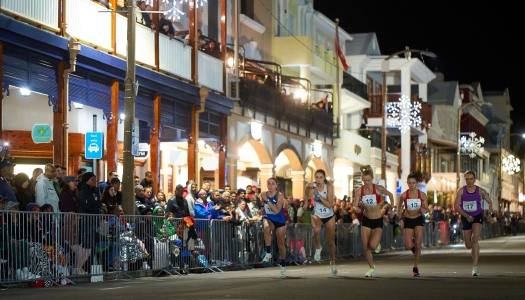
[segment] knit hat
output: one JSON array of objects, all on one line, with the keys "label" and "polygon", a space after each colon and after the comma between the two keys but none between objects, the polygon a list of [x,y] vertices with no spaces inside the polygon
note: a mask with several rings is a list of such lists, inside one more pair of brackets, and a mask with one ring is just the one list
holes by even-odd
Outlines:
[{"label": "knit hat", "polygon": [[73,182],[77,180],[76,179],[74,176],[70,175],[66,176],[64,181],[67,183],[69,182]]},{"label": "knit hat", "polygon": [[82,182],[85,183],[90,179],[93,177],[97,177],[96,176],[93,172],[86,172],[86,173],[82,175]]},{"label": "knit hat", "polygon": [[32,211],[34,207],[38,207],[40,206],[35,203],[29,203],[28,205],[27,203],[26,210],[27,211]]},{"label": "knit hat", "polygon": [[18,173],[15,177],[15,186],[17,187],[21,187],[23,184],[24,183],[29,180],[29,178],[27,174],[23,173]]},{"label": "knit hat", "polygon": [[45,212],[45,211],[51,207],[53,207],[49,204],[45,204],[41,206],[41,211]]},{"label": "knit hat", "polygon": [[19,207],[19,203],[17,202],[10,201],[6,203],[4,207],[4,210],[9,210],[14,207]]}]

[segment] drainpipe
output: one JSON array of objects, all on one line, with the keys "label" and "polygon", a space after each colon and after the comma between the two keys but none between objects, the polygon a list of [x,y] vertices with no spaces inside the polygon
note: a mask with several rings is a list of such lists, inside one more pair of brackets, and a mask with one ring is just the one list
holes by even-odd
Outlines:
[{"label": "drainpipe", "polygon": [[[68,44],[70,60],[70,67],[64,71],[63,77],[64,81],[64,101],[63,114],[64,118],[63,129],[64,142],[63,149],[63,165],[69,168],[68,161],[69,163],[68,144],[68,131],[69,125],[68,121],[69,109],[69,74],[75,72],[76,68],[76,59],[77,55],[81,50],[81,44],[71,36]],[[62,28],[64,36],[68,36],[67,31],[67,15],[66,13],[67,9],[66,5],[68,1],[63,1],[63,21]]]},{"label": "drainpipe", "polygon": [[205,110],[205,101],[209,94],[209,90],[204,87],[201,87],[199,91],[200,99],[200,107],[195,113],[195,137],[194,141],[195,145],[194,149],[195,153],[194,155],[195,163],[194,162],[195,170],[195,179],[194,179],[196,182],[200,180],[200,166],[199,161],[200,163],[199,154],[199,121],[200,113],[204,112]]}]

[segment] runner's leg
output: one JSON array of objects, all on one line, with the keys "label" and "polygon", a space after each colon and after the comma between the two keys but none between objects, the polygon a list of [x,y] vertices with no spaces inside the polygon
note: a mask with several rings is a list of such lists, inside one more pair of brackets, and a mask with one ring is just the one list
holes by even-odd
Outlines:
[{"label": "runner's leg", "polygon": [[405,228],[404,231],[404,243],[406,250],[411,250],[414,246],[413,238],[414,234],[414,229],[409,228]]},{"label": "runner's leg", "polygon": [[316,245],[316,249],[320,249],[321,247],[320,238],[320,234],[322,222],[317,216],[313,215],[311,215],[311,220],[312,228],[314,232],[315,243]]},{"label": "runner's leg", "polygon": [[335,253],[335,228],[336,226],[335,221],[335,217],[334,215],[325,225],[325,230],[326,242],[328,246],[329,251],[332,265],[335,265],[336,256]]},{"label": "runner's leg", "polygon": [[473,223],[472,226],[472,234],[471,239],[472,251],[471,249],[472,254],[472,258],[473,266],[477,266],[479,255],[479,236],[481,231],[482,225],[482,224],[477,223]]},{"label": "runner's leg", "polygon": [[369,245],[369,241],[372,234],[372,229],[369,228],[364,226],[361,226],[361,236],[364,254],[365,257],[368,263],[370,268],[374,267],[372,254]]},{"label": "runner's leg", "polygon": [[423,231],[424,227],[422,226],[417,226],[414,228],[415,248],[414,258],[415,260],[414,267],[418,267],[419,260],[421,256],[421,247],[423,236]]}]

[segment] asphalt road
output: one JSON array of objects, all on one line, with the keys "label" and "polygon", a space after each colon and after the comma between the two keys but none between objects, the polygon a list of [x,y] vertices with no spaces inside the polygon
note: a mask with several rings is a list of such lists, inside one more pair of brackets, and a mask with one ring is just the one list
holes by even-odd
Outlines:
[{"label": "asphalt road", "polygon": [[144,278],[107,281],[100,283],[80,283],[63,287],[41,288],[12,288],[6,291],[0,291],[0,300],[15,299],[140,299],[302,299],[439,299],[525,299],[525,236],[516,236],[481,241],[481,256],[479,264],[480,277],[472,277],[470,252],[461,245],[424,249],[420,264],[421,277],[417,278],[412,277],[413,256],[409,251],[387,252],[375,256],[376,278],[365,278],[364,275],[368,268],[363,257],[338,261],[339,276],[332,278],[329,263],[316,263],[305,266],[288,266],[287,277],[281,279],[278,267],[219,273],[195,274],[157,278]]}]

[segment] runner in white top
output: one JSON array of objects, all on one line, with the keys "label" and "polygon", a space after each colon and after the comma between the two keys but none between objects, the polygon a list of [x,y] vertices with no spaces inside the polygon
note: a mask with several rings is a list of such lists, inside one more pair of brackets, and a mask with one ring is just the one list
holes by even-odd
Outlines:
[{"label": "runner in white top", "polygon": [[[310,199],[310,190],[314,198],[314,203],[313,214],[311,218],[316,244],[316,251],[314,257],[315,261],[319,261],[322,248],[320,241],[320,233],[322,224],[325,224],[325,240],[328,245],[331,261],[332,276],[337,276],[337,269],[335,265],[335,222],[333,206],[334,206],[333,191],[333,186],[326,178],[326,174],[324,170],[320,169],[315,172],[315,182],[308,183],[305,188],[304,199]],[[310,201],[305,201],[304,209],[306,210],[310,204]]]}]

